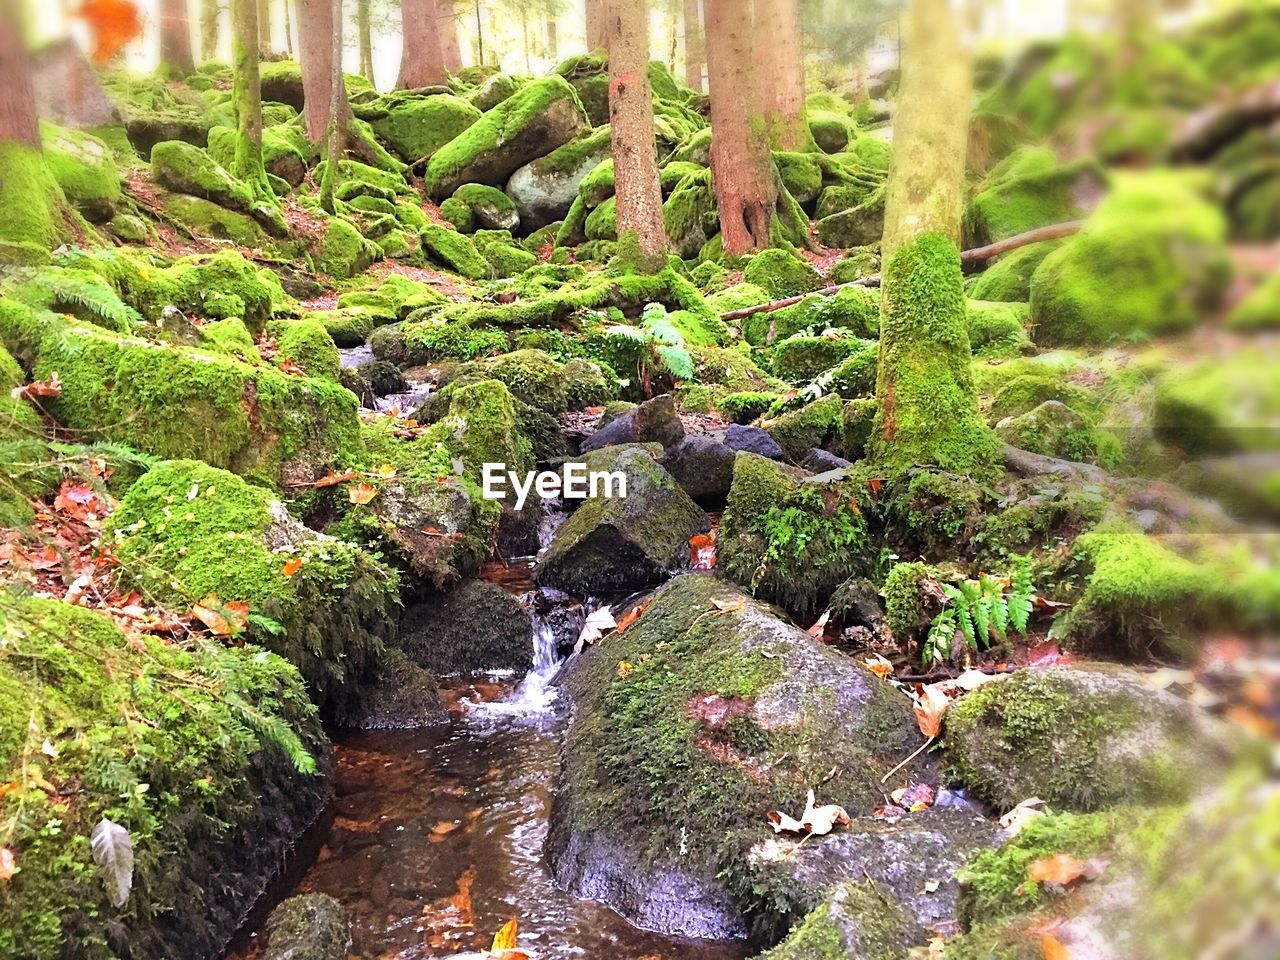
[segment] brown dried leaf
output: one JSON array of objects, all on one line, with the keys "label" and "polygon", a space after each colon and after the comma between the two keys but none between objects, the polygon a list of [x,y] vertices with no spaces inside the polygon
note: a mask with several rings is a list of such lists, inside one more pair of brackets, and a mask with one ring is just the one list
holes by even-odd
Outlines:
[{"label": "brown dried leaf", "polygon": [[920,729],[923,735],[931,739],[940,735],[944,716],[951,702],[951,698],[936,684],[918,687],[914,711]]},{"label": "brown dried leaf", "polygon": [[354,504],[360,505],[369,503],[377,494],[377,488],[367,483],[362,482],[353,486],[347,488],[347,493],[349,501]]},{"label": "brown dried leaf", "polygon": [[243,631],[247,623],[249,608],[247,601],[221,601],[215,593],[211,593],[192,607],[192,614],[203,623],[210,631],[219,636],[231,636]]},{"label": "brown dried leaf", "polygon": [[1086,875],[1088,868],[1086,863],[1066,853],[1058,853],[1051,857],[1034,860],[1027,866],[1027,877],[1030,881],[1061,886],[1066,886]]}]

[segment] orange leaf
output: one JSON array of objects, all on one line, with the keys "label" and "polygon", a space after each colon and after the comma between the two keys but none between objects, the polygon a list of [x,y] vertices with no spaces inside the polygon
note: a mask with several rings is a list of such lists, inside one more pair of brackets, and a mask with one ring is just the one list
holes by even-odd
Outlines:
[{"label": "orange leaf", "polygon": [[62,383],[56,371],[54,371],[49,379],[34,381],[32,383],[16,387],[11,390],[11,396],[15,398],[48,397],[61,395]]},{"label": "orange leaf", "polygon": [[279,366],[280,371],[297,376],[305,376],[305,371],[291,358],[286,358]]},{"label": "orange leaf", "polygon": [[303,565],[303,559],[300,557],[294,557],[286,561],[282,570],[283,577],[291,578],[299,572]]},{"label": "orange leaf", "polygon": [[637,620],[647,606],[650,600],[646,599],[629,610],[616,624],[615,629],[617,633],[621,634],[631,625]]},{"label": "orange leaf", "polygon": [[91,54],[93,60],[99,64],[106,64],[126,45],[141,34],[142,26],[137,7],[131,0],[86,0],[76,15],[88,24],[94,35],[94,47]]},{"label": "orange leaf", "polygon": [[247,623],[249,608],[247,602],[238,601],[222,602],[215,593],[211,593],[192,608],[192,614],[217,636],[230,636],[243,631]]},{"label": "orange leaf", "polygon": [[493,939],[491,951],[509,950],[515,948],[518,930],[518,918],[512,918],[496,933]]},{"label": "orange leaf", "polygon": [[690,563],[693,568],[708,570],[714,568],[716,561],[716,539],[714,531],[708,534],[699,534],[690,538]]},{"label": "orange leaf", "polygon": [[739,595],[730,600],[726,600],[712,599],[712,604],[721,612],[727,612],[738,611],[744,609],[745,601],[743,595]]},{"label": "orange leaf", "polygon": [[352,480],[355,476],[354,471],[347,470],[339,475],[330,469],[326,474],[314,482],[312,486],[319,488],[334,486]]},{"label": "orange leaf", "polygon": [[1027,868],[1027,878],[1034,882],[1067,886],[1084,875],[1088,867],[1085,863],[1066,853],[1058,853],[1051,857],[1038,859],[1030,863]]},{"label": "orange leaf", "polygon": [[882,483],[881,479],[875,478],[871,478],[868,482],[872,495],[873,499],[878,498]]},{"label": "orange leaf", "polygon": [[1047,935],[1042,938],[1041,943],[1044,960],[1070,960],[1070,953],[1067,947],[1063,944],[1055,937],[1051,935]]},{"label": "orange leaf", "polygon": [[952,700],[940,688],[938,684],[919,687],[914,710],[920,730],[929,739],[937,737],[941,732],[943,717]]},{"label": "orange leaf", "polygon": [[0,847],[0,882],[6,882],[11,879],[16,871],[16,857],[13,851],[8,847]]},{"label": "orange leaf", "polygon": [[617,674],[618,678],[623,679],[627,678],[632,671],[633,665],[626,661],[619,661],[617,665]]},{"label": "orange leaf", "polygon": [[361,482],[357,485],[352,487],[348,487],[347,492],[349,501],[354,504],[367,504],[375,497],[378,492],[376,488],[369,484]]}]

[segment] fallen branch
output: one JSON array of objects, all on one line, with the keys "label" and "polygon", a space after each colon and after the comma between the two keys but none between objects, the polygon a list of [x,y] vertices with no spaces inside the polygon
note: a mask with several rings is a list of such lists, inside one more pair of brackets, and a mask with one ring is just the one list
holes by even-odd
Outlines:
[{"label": "fallen branch", "polygon": [[[1069,236],[1079,231],[1084,221],[1070,221],[1034,229],[978,248],[962,251],[960,255],[962,263],[981,262],[1023,246]],[[873,274],[851,282],[832,285],[804,294],[726,312],[719,316],[722,321],[738,320],[758,313],[776,311],[796,304],[813,295],[831,296],[848,287],[878,287],[881,281],[880,274]]]},{"label": "fallen branch", "polygon": [[1002,458],[1009,469],[1026,477],[1035,477],[1049,475],[1059,475],[1072,478],[1077,478],[1092,482],[1104,482],[1111,477],[1103,468],[1090,464],[1065,460],[1044,455],[1036,454],[1008,444],[1001,444],[1000,452]]}]

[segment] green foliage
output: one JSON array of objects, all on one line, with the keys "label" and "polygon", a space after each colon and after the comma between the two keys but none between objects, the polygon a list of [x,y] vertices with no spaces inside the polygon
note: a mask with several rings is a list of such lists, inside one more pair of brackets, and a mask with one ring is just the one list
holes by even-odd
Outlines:
[{"label": "green foliage", "polygon": [[116,332],[130,333],[142,318],[135,310],[123,303],[114,289],[95,274],[86,270],[48,267],[41,270],[30,280],[14,291],[14,297],[34,307],[58,313],[69,313],[83,320]]},{"label": "green foliage", "polygon": [[1031,576],[1031,560],[1028,555],[1017,559],[1008,582],[984,573],[976,580],[968,579],[940,585],[948,601],[931,622],[922,655],[926,665],[941,660],[950,655],[957,628],[961,631],[967,645],[976,652],[988,647],[994,640],[1006,643],[1010,626],[1018,635],[1025,636],[1036,593]]}]

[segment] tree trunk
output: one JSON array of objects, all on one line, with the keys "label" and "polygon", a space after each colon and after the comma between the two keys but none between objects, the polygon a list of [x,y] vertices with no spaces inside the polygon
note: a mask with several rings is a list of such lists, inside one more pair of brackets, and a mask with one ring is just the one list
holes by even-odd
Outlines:
[{"label": "tree trunk", "polygon": [[436,0],[401,0],[403,50],[396,86],[401,89],[415,89],[444,83],[446,78],[441,40],[439,30],[440,25]]},{"label": "tree trunk", "polygon": [[776,173],[767,138],[761,135],[764,121],[761,101],[760,74],[753,61],[754,23],[749,10],[744,10],[742,0],[705,0],[707,55],[710,86],[712,131],[711,164],[713,183],[718,205],[724,253],[733,257],[768,246],[776,197]]},{"label": "tree trunk", "polygon": [[357,25],[359,56],[359,66],[360,74],[371,83],[374,83],[370,14],[370,6],[371,0],[357,0]]},{"label": "tree trunk", "polygon": [[546,32],[545,30],[547,54],[550,60],[554,61],[558,61],[558,46],[557,23],[554,14],[548,14],[546,24]]},{"label": "tree trunk", "polygon": [[764,77],[763,87],[765,112],[771,143],[775,149],[794,151],[813,150],[816,146],[809,131],[805,109],[805,80],[803,43],[799,23],[798,0],[756,0],[758,27],[757,38]]},{"label": "tree trunk", "polygon": [[667,248],[662,213],[662,199],[657,165],[652,93],[648,75],[649,46],[647,5],[629,0],[610,0],[607,12],[609,63],[609,105],[612,155],[615,169],[617,233],[620,240],[630,233],[635,236],[639,250],[647,258],[657,258],[656,266],[661,266],[660,256]]},{"label": "tree trunk", "polygon": [[[319,146],[326,143],[334,104],[339,104],[340,126],[344,126],[352,118],[342,81],[341,46],[335,63],[334,38],[341,25],[334,22],[334,8],[332,0],[297,0],[298,42],[304,92],[304,115],[306,136],[313,145]],[[334,83],[335,74],[339,81]]]},{"label": "tree trunk", "polygon": [[869,445],[869,456],[886,477],[900,476],[919,464],[957,472],[985,472],[997,461],[997,439],[981,419],[971,372],[971,357],[960,256],[957,249],[964,190],[964,170],[972,76],[971,54],[950,0],[910,0],[903,18],[905,38],[900,93],[895,118],[895,143],[887,188],[880,341],[876,394],[877,410]]},{"label": "tree trunk", "polygon": [[182,73],[191,73],[194,69],[194,60],[187,6],[187,0],[160,0],[159,15],[160,49],[161,61],[171,68]]},{"label": "tree trunk", "polygon": [[894,145],[887,187],[882,257],[886,264],[895,250],[923,232],[937,232],[958,245],[965,184],[964,179],[973,76],[973,52],[963,35],[964,27],[949,0],[911,0],[903,17],[904,47],[902,57],[900,91],[894,114]]},{"label": "tree trunk", "polygon": [[321,206],[331,214],[337,213],[334,194],[339,177],[339,165],[343,155],[346,120],[350,109],[346,99],[344,79],[342,69],[342,0],[331,0],[330,12],[331,28],[329,67],[329,121],[327,129],[327,167],[321,183]]},{"label": "tree trunk", "polygon": [[220,6],[218,0],[201,0],[201,55],[203,61],[216,60],[218,51]]},{"label": "tree trunk", "polygon": [[262,147],[262,110],[258,44],[261,37],[259,18],[263,6],[256,0],[233,0],[232,11],[233,46],[233,83],[232,100],[237,120],[237,141],[232,172],[254,190],[259,199],[274,199],[263,164]]},{"label": "tree trunk", "polygon": [[272,50],[271,15],[270,6],[270,0],[258,0],[257,20],[258,28],[258,35],[257,46],[259,57],[264,58],[270,57]]},{"label": "tree trunk", "polygon": [[480,0],[475,0],[474,7],[476,30],[476,65],[483,65],[485,59],[484,38],[482,12]]},{"label": "tree trunk", "polygon": [[588,51],[605,50],[608,45],[608,28],[607,24],[608,14],[607,8],[609,0],[585,0],[586,40]]},{"label": "tree trunk", "polygon": [[532,66],[532,60],[531,43],[529,27],[529,16],[527,8],[522,8],[520,15],[522,34],[522,42],[523,52],[526,69],[526,74],[532,75],[533,71]]},{"label": "tree trunk", "polygon": [[683,0],[684,43],[685,57],[685,83],[692,89],[699,92],[704,91],[703,78],[705,55],[699,0]]},{"label": "tree trunk", "polygon": [[290,3],[289,0],[284,0],[283,5],[283,20],[286,51],[291,59],[294,55],[294,48],[292,32]]},{"label": "tree trunk", "polygon": [[0,144],[15,143],[30,147],[40,148],[40,138],[34,97],[33,74],[18,12],[8,4],[0,5],[0,84],[6,93],[0,100]]},{"label": "tree trunk", "polygon": [[459,24],[454,0],[437,0],[438,33],[439,33],[444,68],[449,73],[455,73],[463,67],[458,36]]}]

